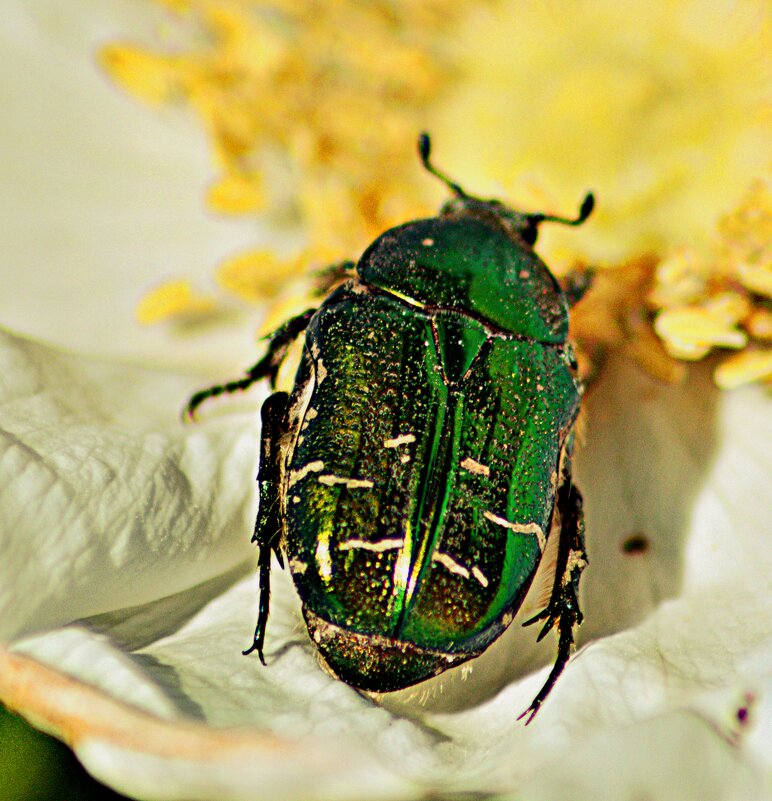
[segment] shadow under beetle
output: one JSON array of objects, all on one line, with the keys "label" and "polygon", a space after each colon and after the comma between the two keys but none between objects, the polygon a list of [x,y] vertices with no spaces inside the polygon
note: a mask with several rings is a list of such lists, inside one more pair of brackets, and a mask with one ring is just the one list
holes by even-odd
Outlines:
[{"label": "shadow under beetle", "polygon": [[576,591],[586,561],[581,495],[570,479],[573,432],[582,390],[568,333],[568,300],[581,293],[564,291],[532,249],[542,221],[581,225],[593,209],[593,195],[587,194],[576,219],[516,212],[498,201],[472,197],[430,163],[430,139],[425,133],[419,139],[420,160],[454,193],[437,217],[413,221],[385,232],[369,246],[356,265],[347,262],[332,269],[343,281],[318,306],[290,320],[271,335],[267,354],[239,380],[196,393],[188,404],[189,416],[206,398],[243,389],[267,377],[273,386],[290,344],[305,331],[305,345],[292,394],[276,391],[263,403],[259,474],[259,509],[253,540],[259,547],[259,614],[252,647],[261,660],[269,612],[271,555],[288,561],[310,636],[332,673],[353,687],[376,692],[397,691],[480,655],[509,626],[544,559],[550,591],[545,608],[523,625],[544,621],[538,640],[557,627],[557,658],[546,682],[522,717],[533,718],[569,659],[574,626],[582,622]]}]

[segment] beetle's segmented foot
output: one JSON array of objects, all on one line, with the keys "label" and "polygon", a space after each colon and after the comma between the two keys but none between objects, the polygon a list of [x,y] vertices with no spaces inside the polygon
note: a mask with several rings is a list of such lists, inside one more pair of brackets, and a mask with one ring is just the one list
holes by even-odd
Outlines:
[{"label": "beetle's segmented foot", "polygon": [[[289,398],[286,392],[279,391],[272,394],[264,402],[261,408],[262,429],[260,451],[260,461],[257,479],[259,484],[259,509],[252,541],[258,545],[259,552],[258,559],[259,585],[258,617],[252,646],[242,653],[246,655],[256,651],[262,664],[266,665],[263,649],[270,607],[271,556],[275,554],[280,565],[284,568],[284,562],[279,545],[282,531],[280,494],[282,449],[282,435],[285,429]],[[271,356],[267,357],[252,369],[256,371]]]},{"label": "beetle's segmented foot", "polygon": [[575,587],[573,582],[569,582],[559,597],[551,599],[547,606],[539,613],[522,624],[524,626],[530,626],[542,620],[546,620],[537,638],[538,643],[556,626],[563,627],[570,620],[571,626],[581,624],[583,616],[580,610]]},{"label": "beetle's segmented foot", "polygon": [[[576,618],[572,612],[568,611],[556,621],[559,629],[559,640],[557,657],[552,669],[545,683],[530,705],[517,719],[520,720],[526,717],[525,726],[530,723],[551,691],[555,683],[568,662],[573,642],[573,628]],[[553,624],[545,630],[549,631]]]},{"label": "beetle's segmented foot", "polygon": [[[536,642],[543,640],[548,632],[557,626],[559,637],[557,656],[552,669],[545,683],[527,710],[518,717],[518,721],[527,716],[526,725],[531,721],[552,689],[569,660],[574,641],[573,634],[574,627],[582,622],[582,616],[577,599],[575,581],[568,580],[558,598],[551,601],[544,610],[523,624],[530,625],[541,620],[546,620]],[[578,575],[574,578],[578,581]]]},{"label": "beetle's segmented foot", "polygon": [[210,398],[217,397],[223,394],[230,394],[248,389],[253,384],[263,378],[263,375],[253,376],[251,370],[244,378],[208,388],[195,393],[190,399],[184,410],[184,418],[193,422],[196,418],[196,413],[201,404]]},{"label": "beetle's segmented foot", "polygon": [[542,620],[546,621],[537,638],[537,642],[541,641],[551,630],[557,626],[559,635],[558,652],[554,665],[545,683],[527,710],[518,717],[518,721],[527,716],[526,725],[531,721],[552,689],[557,679],[560,675],[568,662],[574,641],[573,636],[573,628],[582,622],[582,614],[579,608],[573,583],[569,583],[558,599],[551,601],[544,610],[523,624],[527,626]]},{"label": "beetle's segmented foot", "polygon": [[541,641],[553,628],[557,627],[559,637],[557,655],[552,669],[545,683],[527,710],[519,716],[517,720],[527,717],[526,725],[531,721],[548,695],[568,662],[574,641],[573,628],[582,622],[583,617],[578,603],[578,586],[581,574],[587,563],[587,558],[584,546],[582,504],[581,493],[567,481],[562,488],[558,500],[558,505],[561,516],[561,537],[555,581],[549,602],[543,610],[523,624],[527,626],[540,621],[545,621],[537,639]]},{"label": "beetle's segmented foot", "polygon": [[185,408],[183,417],[189,420],[194,420],[198,407],[209,398],[248,390],[255,382],[268,378],[271,386],[275,386],[280,367],[292,343],[307,327],[316,310],[310,309],[291,319],[267,337],[269,341],[268,350],[264,357],[249,369],[243,378],[214,386],[200,391],[193,395]]}]

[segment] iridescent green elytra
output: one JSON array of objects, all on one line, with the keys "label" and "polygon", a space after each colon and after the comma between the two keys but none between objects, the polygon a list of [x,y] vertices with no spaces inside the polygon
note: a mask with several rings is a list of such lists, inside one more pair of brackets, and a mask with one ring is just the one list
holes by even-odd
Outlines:
[{"label": "iridescent green elytra", "polygon": [[290,321],[273,335],[267,356],[241,380],[197,394],[191,402],[191,412],[205,397],[243,388],[265,376],[274,377],[290,343],[305,329],[305,349],[292,394],[276,392],[264,403],[260,471],[260,508],[254,538],[259,547],[260,611],[253,646],[261,658],[268,614],[271,553],[286,555],[312,639],[332,672],[353,687],[380,692],[404,688],[478,655],[513,621],[548,546],[555,564],[550,602],[531,622],[545,620],[540,638],[557,625],[559,636],[558,655],[550,676],[528,711],[534,715],[568,660],[575,624],[582,622],[576,594],[585,559],[580,495],[571,482],[572,431],[582,392],[569,342],[567,296],[532,249],[539,223],[549,220],[578,225],[593,209],[589,194],[576,220],[517,213],[497,202],[472,198],[429,164],[429,137],[421,136],[420,151],[425,166],[447,183],[456,195],[436,218],[415,221],[383,233],[355,265],[341,265],[336,272],[344,281],[315,309]]}]

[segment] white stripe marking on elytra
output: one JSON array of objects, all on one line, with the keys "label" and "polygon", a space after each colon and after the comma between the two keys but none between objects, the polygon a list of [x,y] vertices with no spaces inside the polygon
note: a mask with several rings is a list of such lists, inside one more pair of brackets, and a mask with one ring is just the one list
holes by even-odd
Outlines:
[{"label": "white stripe marking on elytra", "polygon": [[342,551],[356,549],[354,548],[376,552],[381,552],[389,550],[401,548],[404,544],[404,539],[395,539],[384,539],[377,542],[370,542],[359,539],[352,539],[339,543],[338,548]]},{"label": "white stripe marking on elytra", "polygon": [[487,587],[489,583],[488,580],[482,572],[476,565],[471,568],[471,573],[483,587]]},{"label": "white stripe marking on elytra", "polygon": [[311,472],[319,472],[324,469],[324,461],[319,460],[308,463],[298,470],[294,470],[290,471],[288,486],[292,486],[304,478]]},{"label": "white stripe marking on elytra", "polygon": [[469,578],[470,574],[468,569],[458,563],[451,557],[447,554],[443,553],[435,552],[432,555],[432,561],[435,561],[441,564],[452,573],[459,575],[465,578]]},{"label": "white stripe marking on elytra", "polygon": [[382,445],[386,448],[395,448],[405,444],[409,444],[415,442],[415,436],[409,433],[407,434],[403,434],[393,438],[384,440]]},{"label": "white stripe marking on elytra", "polygon": [[490,468],[486,465],[480,463],[470,457],[467,457],[460,463],[460,467],[471,473],[488,477],[490,474]]},{"label": "white stripe marking on elytra", "polygon": [[513,523],[488,511],[484,511],[484,517],[498,525],[509,529],[517,533],[528,534],[536,536],[541,551],[543,552],[546,545],[546,538],[542,529],[537,523],[533,522],[524,524],[518,523]]},{"label": "white stripe marking on elytra", "polygon": [[325,485],[330,486],[341,484],[350,489],[359,488],[371,488],[374,486],[373,481],[365,479],[357,479],[337,476],[329,474],[318,476],[318,482]]}]

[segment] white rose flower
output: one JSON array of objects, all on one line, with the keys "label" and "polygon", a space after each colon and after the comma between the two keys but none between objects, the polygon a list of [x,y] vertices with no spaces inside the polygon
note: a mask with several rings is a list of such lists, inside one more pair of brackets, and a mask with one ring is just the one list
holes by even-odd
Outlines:
[{"label": "white rose flower", "polygon": [[207,163],[194,131],[174,116],[153,117],[112,92],[90,63],[93,50],[121,25],[147,25],[146,9],[127,2],[85,2],[64,9],[44,0],[9,1],[0,43],[6,55],[4,116],[3,283],[0,310],[0,438],[0,702],[70,745],[91,774],[119,791],[138,799],[311,801],[447,799],[727,801],[772,798],[772,613],[769,607],[772,554],[769,544],[771,415],[764,391],[759,385],[722,393],[713,385],[710,364],[694,367],[683,386],[663,385],[617,355],[586,395],[586,428],[576,460],[577,483],[585,496],[589,561],[582,587],[585,622],[578,632],[578,649],[540,713],[527,728],[518,720],[549,672],[555,644],[516,624],[468,670],[451,671],[427,689],[421,687],[375,702],[321,671],[289,576],[275,569],[265,667],[239,653],[251,640],[257,602],[255,555],[249,541],[256,505],[259,391],[206,412],[198,425],[182,424],[178,412],[193,390],[254,360],[242,325],[215,336],[162,334],[134,329],[130,312],[139,289],[165,271],[205,274],[224,249],[244,246],[253,232],[245,222],[228,226],[205,217],[195,200]]}]

